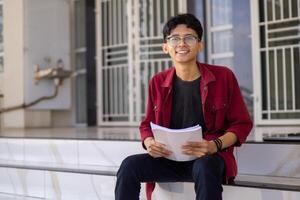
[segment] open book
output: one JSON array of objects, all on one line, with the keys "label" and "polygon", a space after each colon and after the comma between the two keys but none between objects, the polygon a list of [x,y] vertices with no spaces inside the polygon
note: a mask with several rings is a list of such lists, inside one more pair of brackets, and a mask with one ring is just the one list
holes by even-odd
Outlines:
[{"label": "open book", "polygon": [[172,152],[170,156],[166,157],[167,158],[171,160],[178,161],[189,161],[195,159],[195,158],[196,157],[183,154],[181,148],[184,143],[188,141],[202,141],[202,131],[201,126],[197,125],[195,126],[182,129],[171,129],[164,127],[158,125],[151,122],[150,125],[156,141],[166,145],[166,148]]}]

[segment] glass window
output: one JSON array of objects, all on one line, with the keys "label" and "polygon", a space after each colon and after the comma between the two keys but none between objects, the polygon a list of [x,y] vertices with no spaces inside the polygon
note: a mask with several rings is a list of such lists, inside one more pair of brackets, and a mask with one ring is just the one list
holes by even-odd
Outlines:
[{"label": "glass window", "polygon": [[87,111],[86,113],[87,107],[86,108],[87,103],[86,100],[87,96],[86,91],[86,74],[79,74],[76,78],[75,82],[76,92],[75,91],[76,99],[76,123],[86,123],[86,121],[87,115],[86,117]]},{"label": "glass window", "polygon": [[233,50],[233,44],[232,37],[233,37],[231,29],[226,31],[214,32],[212,34],[212,53],[217,53],[232,52]]},{"label": "glass window", "polygon": [[[189,0],[188,2],[187,0],[187,5],[188,13],[192,13],[193,14],[199,19],[202,24],[203,28],[205,28],[205,17],[206,19],[204,12],[205,14],[204,10],[205,6],[202,1],[194,0]],[[207,50],[208,49],[204,48],[204,52],[203,50],[199,55],[198,53],[198,60],[201,62],[205,62],[206,54],[207,54]],[[204,41],[206,41],[205,29],[204,32],[202,36],[202,41],[206,42]]]},{"label": "glass window", "polygon": [[[233,64],[233,42],[232,38],[233,34],[232,29],[233,28],[232,23],[232,0],[210,0],[209,4],[207,9],[211,11],[207,13],[209,18],[211,19],[208,25],[208,29],[210,41],[210,45],[209,54],[209,58],[208,62],[225,66],[232,68],[235,66],[227,64]],[[223,61],[227,63],[219,63]]]},{"label": "glass window", "polygon": [[85,47],[85,29],[86,31],[85,24],[85,1],[83,0],[78,0],[76,1],[75,2],[75,33],[76,43],[75,41],[76,48],[80,48]]},{"label": "glass window", "polygon": [[75,65],[74,69],[78,74],[75,78],[75,91],[76,119],[76,123],[81,124],[85,124],[87,120],[87,104],[86,100],[87,96],[86,85],[86,49],[85,30],[86,32],[85,24],[86,26],[85,19],[85,0],[75,0],[74,3],[74,31],[75,29],[74,38],[74,45],[75,43],[74,56],[75,60],[74,61]]},{"label": "glass window", "polygon": [[76,70],[85,69],[86,69],[86,53],[84,52],[76,52],[75,63],[76,63],[75,66]]},{"label": "glass window", "polygon": [[251,28],[250,13],[250,5],[248,0],[211,0],[208,7],[207,18],[211,19],[207,27],[210,40],[209,51],[208,62],[210,62],[217,65],[226,66],[233,70],[237,78],[245,101],[249,110],[253,115],[253,102],[252,95],[253,91],[252,84],[253,86],[252,73],[251,46],[251,41],[250,37],[251,33],[250,26]]},{"label": "glass window", "polygon": [[214,26],[219,26],[229,24],[233,23],[232,22],[232,0],[211,0],[211,14],[212,14],[211,18],[212,20],[211,25]]},{"label": "glass window", "polygon": [[232,41],[233,49],[232,51],[234,55],[233,58],[233,65],[234,72],[238,80],[240,87],[243,96],[249,111],[253,116],[253,88],[252,65],[252,58],[251,33],[251,23],[250,4],[250,0],[233,0],[232,9],[233,10],[232,17],[232,33],[233,43]]},{"label": "glass window", "polygon": [[221,58],[219,59],[214,59],[213,62],[214,65],[227,66],[232,66],[233,64],[233,59],[229,58]]}]

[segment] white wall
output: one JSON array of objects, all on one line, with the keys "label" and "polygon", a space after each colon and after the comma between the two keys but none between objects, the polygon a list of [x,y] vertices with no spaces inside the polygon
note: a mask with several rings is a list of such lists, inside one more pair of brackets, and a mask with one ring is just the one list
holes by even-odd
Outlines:
[{"label": "white wall", "polygon": [[[45,58],[50,58],[54,62],[49,66],[54,67],[58,59],[62,59],[66,69],[70,69],[71,42],[70,33],[70,1],[68,0],[5,0],[4,3],[4,62],[3,85],[0,78],[0,93],[3,86],[4,100],[4,106],[5,108],[31,102],[43,96],[48,96],[53,94],[54,90],[54,85],[52,80],[43,80],[36,85],[34,79],[34,71],[37,64],[42,68],[47,68]],[[59,94],[55,99],[44,101],[36,105],[25,110],[21,109],[3,114],[4,120],[4,127],[50,127],[53,123],[52,112],[57,118],[57,111],[63,111],[66,124],[70,125],[71,114],[66,116],[65,112],[70,113],[71,105],[71,81],[67,79],[59,90]],[[64,120],[61,120],[60,125],[64,125]]]},{"label": "white wall", "polygon": [[[34,77],[35,65],[39,64],[41,68],[49,67],[46,61],[45,63],[45,58],[50,58],[52,62],[50,67],[57,66],[57,62],[60,58],[63,61],[65,69],[70,69],[70,3],[66,0],[25,0],[26,3],[24,7],[24,45],[25,49],[24,56],[25,57],[24,66],[27,69],[24,71],[25,81],[25,102],[29,103],[42,96],[48,96],[53,94],[54,90],[54,85],[53,80],[44,80],[35,85]],[[71,103],[71,91],[70,80],[66,80],[62,86],[60,87],[58,96],[54,99],[48,101],[44,101],[31,107],[30,109],[70,109]]]},{"label": "white wall", "polygon": [[0,94],[3,94],[3,75],[0,71]]},{"label": "white wall", "polygon": [[[24,102],[24,65],[23,67],[24,59],[23,47],[24,41],[24,22],[23,18],[24,12],[24,1],[14,0],[4,0],[3,19],[3,24],[4,30],[3,34],[5,39],[4,42],[4,47],[5,51],[4,56],[4,71],[3,76],[4,107],[8,107],[21,104]],[[17,111],[4,114],[4,125],[11,127],[25,127],[24,114],[24,110],[19,110]]]}]

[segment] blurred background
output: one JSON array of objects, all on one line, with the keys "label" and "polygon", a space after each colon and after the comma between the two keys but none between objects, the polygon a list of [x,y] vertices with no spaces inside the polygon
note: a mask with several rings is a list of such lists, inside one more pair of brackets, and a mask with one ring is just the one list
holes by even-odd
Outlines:
[{"label": "blurred background", "polygon": [[[228,67],[234,72],[238,80],[245,102],[254,121],[254,128],[244,145],[235,152],[239,169],[236,185],[224,186],[224,199],[242,200],[300,200],[300,81],[300,0],[0,0],[0,200],[25,199],[110,200],[114,199],[114,188],[117,169],[124,158],[131,154],[145,152],[140,145],[138,126],[145,114],[148,85],[150,78],[156,73],[172,66],[170,58],[162,52],[162,28],[168,18],[179,13],[193,13],[203,23],[205,50],[199,54],[199,61]],[[175,187],[180,189],[178,200],[187,199],[187,194],[193,195],[193,185],[189,186],[189,192],[184,192],[185,186],[180,185]],[[165,195],[175,195],[172,191],[166,192],[163,188],[163,194],[157,194],[156,199],[169,199]],[[145,198],[142,188],[141,200]]]},{"label": "blurred background", "polygon": [[[239,0],[139,0],[0,0],[0,80],[1,108],[8,108],[24,104],[23,108],[1,114],[1,127],[48,127],[71,126],[137,126],[144,115],[148,82],[152,75],[157,72],[172,66],[170,58],[161,51],[162,35],[162,27],[169,17],[179,13],[189,12],[194,14],[201,20],[205,31],[204,35],[205,49],[199,56],[200,62],[222,65],[231,68],[237,76],[246,103],[255,121],[255,125],[294,125],[300,123],[300,84],[296,84],[300,75],[300,63],[299,0],[263,0],[259,1]],[[54,98],[26,107],[26,105],[44,96],[51,96],[55,91],[55,78],[63,81],[59,84],[58,91]],[[57,77],[46,73],[58,73]]]}]

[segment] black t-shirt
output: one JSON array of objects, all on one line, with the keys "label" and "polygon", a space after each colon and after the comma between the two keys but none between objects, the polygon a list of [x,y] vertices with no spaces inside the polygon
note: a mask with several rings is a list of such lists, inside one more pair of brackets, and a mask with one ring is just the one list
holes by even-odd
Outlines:
[{"label": "black t-shirt", "polygon": [[203,116],[202,105],[200,90],[200,84],[201,78],[196,79],[192,81],[182,81],[179,77],[175,76],[173,86],[173,102],[171,120],[170,128],[175,129],[185,128],[199,124],[202,128],[203,133],[206,129]]}]

